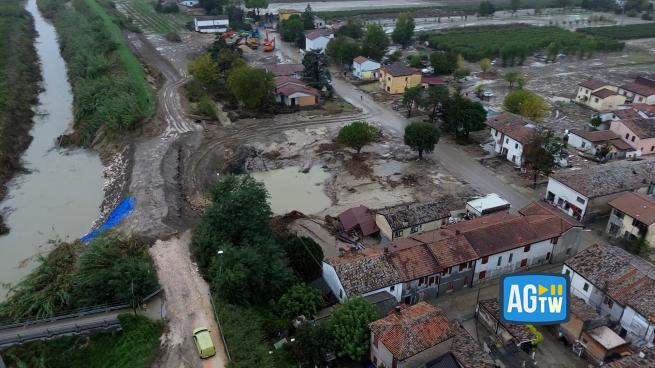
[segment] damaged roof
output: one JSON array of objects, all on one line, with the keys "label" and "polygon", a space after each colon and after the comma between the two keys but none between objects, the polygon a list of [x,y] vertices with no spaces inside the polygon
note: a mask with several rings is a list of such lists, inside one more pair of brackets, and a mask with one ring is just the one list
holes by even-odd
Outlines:
[{"label": "damaged roof", "polygon": [[499,314],[500,308],[498,300],[494,298],[494,299],[479,300],[478,305],[483,308],[503,326],[512,336],[519,344],[522,343],[536,340],[535,335],[525,326],[527,325],[510,324],[503,323],[499,318]]},{"label": "damaged roof", "polygon": [[360,206],[348,209],[337,216],[342,226],[345,231],[350,231],[358,226],[364,237],[378,232],[379,230],[375,222],[374,216],[368,208],[360,205]]},{"label": "damaged roof", "polygon": [[571,295],[570,308],[571,306],[571,314],[575,315],[578,319],[584,322],[587,321],[593,321],[601,318],[594,308],[587,304],[586,304],[584,300],[576,296]]},{"label": "damaged roof", "polygon": [[386,220],[393,231],[404,229],[423,224],[443,219],[450,217],[450,210],[439,202],[420,203],[416,203],[406,204],[388,208],[377,211],[377,214],[382,215]]},{"label": "damaged roof", "polygon": [[412,306],[402,306],[400,311],[393,310],[385,317],[373,322],[369,326],[371,331],[377,338],[391,353],[399,361],[403,361],[421,352],[453,338],[458,331],[456,322],[450,322],[441,309],[422,301]]},{"label": "damaged roof", "polygon": [[388,74],[395,77],[402,76],[407,76],[412,75],[421,74],[420,70],[412,68],[405,66],[398,62],[388,65],[387,65],[382,68],[383,71]]},{"label": "damaged roof", "polygon": [[401,282],[401,278],[391,262],[389,254],[385,252],[382,247],[373,247],[358,251],[352,251],[348,252],[342,256],[338,256],[327,259],[326,262],[334,267],[341,283],[348,296],[356,296],[393,285],[397,284]]},{"label": "damaged roof", "polygon": [[591,93],[591,95],[602,99],[612,96],[616,95],[618,94],[614,91],[607,88],[604,88],[597,91]]},{"label": "damaged roof", "polygon": [[578,170],[563,170],[551,175],[550,178],[556,180],[588,198],[594,198],[627,191],[631,191],[646,187],[651,183],[655,182],[655,162],[643,161],[618,161],[610,163],[586,168]]},{"label": "damaged roof", "polygon": [[452,353],[460,364],[465,368],[492,368],[496,366],[491,358],[465,329],[460,326],[458,326],[451,348]]},{"label": "damaged roof", "polygon": [[431,254],[427,245],[423,244],[412,245],[403,247],[391,243],[389,246],[391,257],[391,261],[401,277],[402,281],[407,282],[423,277],[436,274],[442,272],[443,268]]}]

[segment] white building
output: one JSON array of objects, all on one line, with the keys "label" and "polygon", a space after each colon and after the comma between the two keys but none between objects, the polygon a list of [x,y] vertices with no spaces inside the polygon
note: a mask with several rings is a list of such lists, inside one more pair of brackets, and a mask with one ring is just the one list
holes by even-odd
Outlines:
[{"label": "white building", "polygon": [[326,28],[326,22],[324,19],[317,16],[314,16],[314,27],[315,29],[319,29]]},{"label": "white building", "polygon": [[182,5],[188,7],[194,7],[198,5],[199,3],[199,1],[197,0],[185,0],[179,3]]},{"label": "white building", "polygon": [[322,54],[324,52],[327,45],[330,40],[334,38],[334,34],[332,30],[324,29],[317,29],[307,33],[305,39],[305,51],[319,50]]},{"label": "white building", "polygon": [[655,162],[644,161],[630,162],[619,161],[583,169],[561,171],[550,176],[545,197],[546,201],[552,204],[569,215],[580,221],[589,217],[608,213],[610,209],[608,202],[627,191],[635,191],[651,195],[655,189]]},{"label": "white building", "polygon": [[609,130],[588,131],[576,129],[572,129],[568,134],[567,144],[577,149],[582,152],[595,156],[605,145],[609,145],[610,150],[606,158],[608,160],[628,157],[637,152],[629,145],[625,142],[615,133]]},{"label": "white building", "polygon": [[497,212],[507,212],[510,208],[510,203],[499,196],[498,194],[491,193],[484,196],[472,199],[466,203],[466,215],[471,218],[485,215]]},{"label": "white building", "polygon": [[524,157],[524,149],[531,139],[536,127],[535,123],[521,116],[506,112],[486,120],[485,124],[490,127],[491,132],[491,136],[494,141],[494,151],[519,167],[523,167]]},{"label": "white building", "polygon": [[229,27],[229,21],[227,15],[217,15],[215,16],[197,16],[194,18],[195,30],[196,32],[207,33],[219,33],[226,32]]},{"label": "white building", "polygon": [[611,320],[620,323],[619,335],[637,347],[645,346],[650,348],[654,347],[655,329],[655,321],[652,317],[655,313],[655,266],[638,257],[631,254],[620,248],[608,245],[596,244],[566,261],[562,273],[569,276],[571,280],[571,293],[581,298],[588,304],[595,308],[601,316],[608,316]]},{"label": "white building", "polygon": [[655,79],[648,77],[639,77],[634,80],[636,81],[620,86],[618,89],[618,93],[626,97],[626,102],[631,103],[644,103],[650,105],[655,105]]},{"label": "white building", "polygon": [[361,80],[377,80],[379,77],[379,69],[381,68],[381,64],[377,62],[362,56],[357,56],[353,61],[352,67],[353,71],[353,76]]}]

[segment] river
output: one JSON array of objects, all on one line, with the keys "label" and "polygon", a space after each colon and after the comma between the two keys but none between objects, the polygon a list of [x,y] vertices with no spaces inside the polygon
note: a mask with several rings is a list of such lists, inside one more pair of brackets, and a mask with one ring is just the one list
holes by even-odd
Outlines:
[{"label": "river", "polygon": [[[68,129],[73,119],[71,86],[68,82],[66,65],[60,53],[56,32],[51,23],[45,19],[37,9],[36,0],[29,0],[25,8],[32,14],[37,32],[36,47],[40,60],[44,91],[39,95],[39,105],[31,133],[33,140],[23,156],[23,163],[30,173],[18,176],[10,183],[7,199],[0,204],[0,208],[7,212],[6,220],[10,233],[0,237],[0,282],[5,283],[16,283],[35,267],[34,256],[49,251],[48,242],[53,239],[72,240],[80,237],[90,230],[91,225],[100,215],[99,208],[103,198],[103,167],[99,157],[95,153],[81,149],[64,149],[56,147],[56,138]],[[0,290],[0,301],[5,299],[6,290],[3,286]]]}]

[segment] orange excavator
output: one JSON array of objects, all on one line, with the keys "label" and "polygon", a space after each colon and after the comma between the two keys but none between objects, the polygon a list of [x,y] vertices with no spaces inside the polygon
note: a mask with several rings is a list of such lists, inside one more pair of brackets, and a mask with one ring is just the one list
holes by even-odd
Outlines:
[{"label": "orange excavator", "polygon": [[265,52],[272,52],[275,48],[275,38],[269,39],[268,32],[266,29],[265,36],[266,34],[265,39],[263,43],[263,48]]}]

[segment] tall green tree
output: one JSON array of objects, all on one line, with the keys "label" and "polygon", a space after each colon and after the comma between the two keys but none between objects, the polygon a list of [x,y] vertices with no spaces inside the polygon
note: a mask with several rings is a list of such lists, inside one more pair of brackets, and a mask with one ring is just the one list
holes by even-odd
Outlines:
[{"label": "tall green tree", "polygon": [[426,91],[423,99],[422,100],[422,107],[429,111],[429,118],[432,123],[436,119],[438,110],[448,101],[449,97],[449,93],[447,87],[443,86],[430,86]]},{"label": "tall green tree", "polygon": [[344,36],[349,37],[353,39],[359,39],[363,37],[364,31],[362,23],[356,20],[349,19],[346,24],[338,28],[336,32],[336,36]]},{"label": "tall green tree", "polygon": [[280,26],[280,34],[283,40],[289,42],[293,42],[297,47],[301,48],[305,48],[304,22],[302,18],[298,15],[294,14],[287,19],[283,21]]},{"label": "tall green tree", "polygon": [[438,142],[440,135],[439,129],[437,128],[435,124],[426,122],[414,122],[406,126],[404,134],[404,143],[414,150],[418,152],[420,158],[422,158],[424,152],[429,153],[433,151],[435,146]]},{"label": "tall green tree", "polygon": [[362,148],[366,145],[370,144],[375,138],[379,132],[378,129],[364,121],[357,121],[341,128],[337,137],[337,142],[352,148],[356,150],[357,154],[359,154]]},{"label": "tall green tree", "polygon": [[294,285],[281,296],[276,306],[281,315],[288,320],[295,318],[301,315],[311,319],[325,304],[320,292],[318,290],[299,283]]},{"label": "tall green tree", "polygon": [[319,90],[324,90],[331,91],[332,89],[331,82],[331,76],[328,67],[328,63],[327,56],[323,53],[317,50],[310,50],[304,55],[302,62],[304,69],[302,76],[302,80],[311,86]]},{"label": "tall green tree", "polygon": [[495,11],[495,6],[489,1],[484,0],[486,1],[481,2],[478,9],[478,15],[481,16],[486,17],[490,17],[494,15]]},{"label": "tall green tree", "polygon": [[446,106],[444,128],[448,131],[454,133],[457,138],[468,140],[470,132],[480,130],[485,127],[484,123],[486,120],[486,112],[480,102],[473,101],[456,94],[448,100]]},{"label": "tall green tree", "polygon": [[290,235],[279,240],[282,246],[290,265],[295,272],[297,277],[309,283],[319,278],[322,274],[322,262],[324,255],[321,246],[312,239],[307,237],[294,235]]},{"label": "tall green tree", "polygon": [[367,24],[363,37],[362,44],[362,54],[367,57],[375,60],[380,61],[385,54],[390,42],[389,39],[381,26],[376,24]]},{"label": "tall green tree", "polygon": [[331,329],[329,322],[325,323],[319,323],[310,325],[306,325],[297,330],[296,335],[296,342],[291,348],[299,364],[303,367],[326,367],[326,355],[334,352],[335,344]]},{"label": "tall green tree", "polygon": [[356,361],[361,361],[366,357],[370,344],[370,333],[368,325],[379,317],[371,304],[359,297],[346,300],[332,315],[331,325],[338,356],[343,357],[347,357]]},{"label": "tall green tree", "polygon": [[402,103],[407,109],[407,118],[411,117],[411,114],[415,106],[419,106],[422,105],[422,101],[424,89],[422,85],[412,87],[408,88],[403,94],[402,99]]},{"label": "tall green tree", "polygon": [[549,108],[545,100],[531,91],[523,90],[515,90],[508,93],[503,102],[503,108],[507,111],[524,116],[525,117],[532,120],[537,121],[541,120],[548,112]]},{"label": "tall green tree", "polygon": [[479,65],[481,69],[482,72],[484,73],[488,72],[491,68],[491,62],[489,58],[484,58],[480,60]]},{"label": "tall green tree", "polygon": [[540,174],[546,176],[551,174],[556,165],[556,158],[563,148],[563,145],[555,141],[552,132],[542,127],[537,127],[524,148],[524,164],[528,169],[532,171],[533,177],[533,187],[536,187],[538,177]]},{"label": "tall green tree", "polygon": [[302,18],[305,30],[310,30],[315,28],[314,24],[315,16],[313,11],[309,3],[308,3],[302,15]]},{"label": "tall green tree", "polygon": [[434,74],[450,74],[458,68],[458,55],[453,52],[447,52],[435,51],[430,56],[430,62],[434,70]]},{"label": "tall green tree", "polygon": [[206,269],[218,251],[229,246],[239,246],[248,245],[250,240],[267,231],[272,213],[268,201],[268,194],[263,184],[250,176],[227,176],[216,184],[210,191],[213,203],[206,211],[199,223],[194,230],[191,247],[194,257],[201,268]]},{"label": "tall green tree", "polygon": [[272,76],[263,69],[258,69],[245,66],[232,69],[228,77],[227,85],[230,91],[248,111],[264,113],[273,111],[275,100],[273,92],[274,85]]},{"label": "tall green tree", "polygon": [[521,75],[519,72],[514,71],[510,71],[506,73],[505,73],[503,77],[509,83],[509,87],[512,88],[514,84],[518,81]]},{"label": "tall green tree", "polygon": [[404,48],[410,45],[414,34],[415,24],[414,19],[409,13],[405,12],[400,13],[396,21],[394,30],[391,36],[392,40],[396,43],[400,44]]},{"label": "tall green tree", "polygon": [[215,90],[218,86],[218,81],[219,77],[218,72],[218,65],[215,59],[208,53],[204,53],[188,65],[188,71],[194,78],[202,83],[208,90]]},{"label": "tall green tree", "polygon": [[354,58],[360,55],[361,51],[359,43],[347,36],[338,36],[329,41],[325,51],[332,63],[340,66],[351,65]]}]

